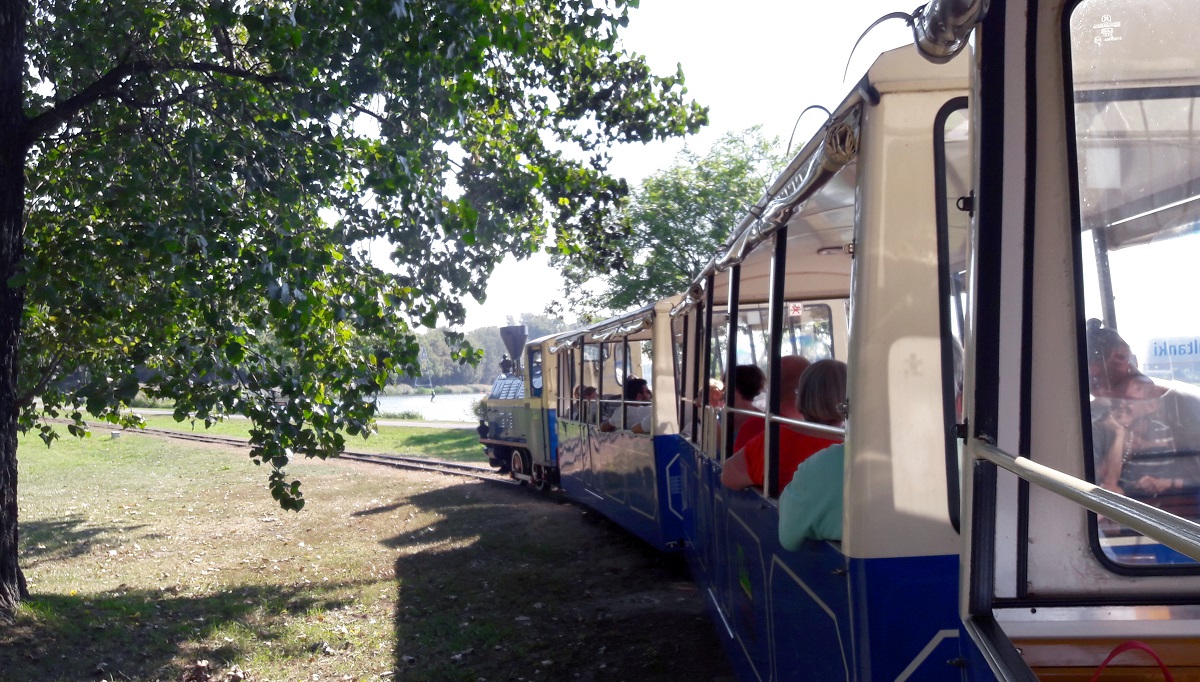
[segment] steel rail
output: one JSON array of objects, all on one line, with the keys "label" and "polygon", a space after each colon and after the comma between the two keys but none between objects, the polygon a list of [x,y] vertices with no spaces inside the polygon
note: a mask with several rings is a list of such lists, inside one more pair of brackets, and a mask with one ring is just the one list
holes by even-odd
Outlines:
[{"label": "steel rail", "polygon": [[[518,485],[515,480],[499,475],[487,466],[422,457],[383,453],[369,453],[357,451],[345,451],[336,456],[336,459],[355,461],[402,469],[424,471],[459,476],[464,476],[504,485]],[[122,433],[131,433],[214,444],[230,445],[236,447],[250,447],[250,440],[236,437],[152,428],[136,429],[125,429]]]}]

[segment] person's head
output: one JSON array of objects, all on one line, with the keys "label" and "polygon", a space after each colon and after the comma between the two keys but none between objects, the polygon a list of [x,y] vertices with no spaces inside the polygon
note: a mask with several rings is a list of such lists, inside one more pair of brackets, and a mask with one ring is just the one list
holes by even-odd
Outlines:
[{"label": "person's head", "polygon": [[766,379],[764,372],[757,365],[739,365],[734,368],[734,386],[735,402],[749,404],[764,390]]},{"label": "person's head", "polygon": [[630,378],[625,381],[623,389],[624,397],[626,401],[647,401],[651,399],[651,394],[648,383],[645,379],[635,378]]},{"label": "person's head", "polygon": [[710,378],[708,390],[708,404],[715,408],[719,408],[724,405],[725,393],[725,385],[721,380],[714,378]]},{"label": "person's head", "polygon": [[1114,329],[1103,326],[1102,321],[1092,318],[1086,322],[1086,332],[1089,384],[1092,394],[1097,397],[1111,397],[1115,395],[1114,387],[1131,375],[1138,374],[1130,348]]},{"label": "person's head", "polygon": [[800,380],[804,372],[811,364],[805,357],[797,355],[781,356],[780,363],[780,377],[781,407],[794,405],[795,401],[791,399],[798,395]]},{"label": "person's head", "polygon": [[598,397],[598,393],[596,388],[592,386],[583,386],[581,393],[582,399],[587,400],[596,400]]},{"label": "person's head", "polygon": [[847,383],[847,365],[841,361],[830,359],[824,359],[811,364],[802,374],[796,405],[797,410],[809,421],[827,425],[838,425],[843,422],[842,405],[846,401]]},{"label": "person's head", "polygon": [[1130,426],[1135,421],[1153,413],[1159,408],[1160,403],[1155,399],[1160,396],[1162,391],[1149,377],[1139,374],[1126,377],[1112,386],[1111,405],[1110,412],[1113,418],[1123,425]]}]

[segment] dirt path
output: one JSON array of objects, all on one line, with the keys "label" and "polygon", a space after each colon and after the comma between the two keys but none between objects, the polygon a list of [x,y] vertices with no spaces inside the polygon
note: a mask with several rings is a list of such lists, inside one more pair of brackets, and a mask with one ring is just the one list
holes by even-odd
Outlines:
[{"label": "dirt path", "polygon": [[[458,536],[468,527],[478,533],[478,541],[461,551],[403,553],[395,565],[401,585],[397,633],[398,649],[428,639],[431,619],[455,625],[462,632],[487,622],[506,628],[505,643],[483,652],[469,646],[452,654],[465,680],[734,680],[700,592],[690,580],[681,557],[660,554],[615,525],[584,508],[523,489],[508,490],[474,483],[457,483],[443,477],[440,484],[412,502],[445,512],[445,536]],[[419,655],[400,653],[399,679],[425,679]],[[433,670],[427,679],[439,679]]]}]

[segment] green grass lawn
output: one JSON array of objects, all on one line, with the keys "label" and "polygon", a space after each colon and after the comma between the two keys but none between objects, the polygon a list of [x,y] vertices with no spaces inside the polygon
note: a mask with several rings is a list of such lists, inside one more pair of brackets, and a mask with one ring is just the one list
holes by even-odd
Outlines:
[{"label": "green grass lawn", "polygon": [[[299,461],[287,473],[302,480],[307,504],[301,513],[281,511],[266,490],[268,468],[253,466],[242,449],[129,435],[118,439],[99,431],[85,440],[65,437],[48,448],[34,436],[22,437],[19,453],[20,559],[31,593],[12,624],[0,625],[0,682],[117,681],[152,682],[258,682],[335,681],[476,682],[572,680],[662,682],[723,679],[730,674],[698,591],[681,589],[680,566],[590,514],[529,491],[450,476],[397,470],[347,461]],[[432,442],[414,445],[435,454]]]},{"label": "green grass lawn", "polygon": [[[369,438],[353,437],[347,439],[347,449],[351,451],[375,453],[389,453],[431,457],[455,461],[474,462],[487,462],[475,431],[471,429],[453,429],[398,426],[379,426],[377,434],[372,434]],[[206,430],[202,422],[176,422],[170,415],[147,415],[147,427],[229,436],[248,437],[249,422],[243,419],[232,419],[215,423]],[[100,431],[97,435],[102,437],[108,431]]]},{"label": "green grass lawn", "polygon": [[[396,514],[356,518],[352,512],[396,503],[386,488],[392,474],[319,462],[299,463],[288,471],[302,480],[319,512],[298,514],[281,511],[265,490],[267,469],[254,466],[233,449],[137,437],[113,439],[98,435],[85,439],[64,438],[49,449],[34,437],[23,438],[20,447],[21,558],[32,595],[12,628],[0,628],[0,680],[53,680],[116,679],[179,680],[201,659],[224,671],[235,664],[258,673],[253,679],[310,679],[308,669],[336,679],[393,670],[394,636],[392,621],[395,593],[391,554],[380,547],[379,538],[392,534],[400,513],[430,524],[434,513],[410,508]],[[353,654],[315,656],[310,648],[320,641],[336,648],[353,639]]]}]

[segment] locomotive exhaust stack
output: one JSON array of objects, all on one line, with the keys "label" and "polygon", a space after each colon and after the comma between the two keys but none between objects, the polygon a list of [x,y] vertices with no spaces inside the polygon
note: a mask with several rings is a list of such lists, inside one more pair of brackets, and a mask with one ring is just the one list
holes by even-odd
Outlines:
[{"label": "locomotive exhaust stack", "polygon": [[500,336],[508,352],[509,363],[507,368],[502,359],[501,364],[502,373],[521,377],[523,366],[521,356],[527,337],[526,327],[522,325],[512,325],[500,328]]}]

